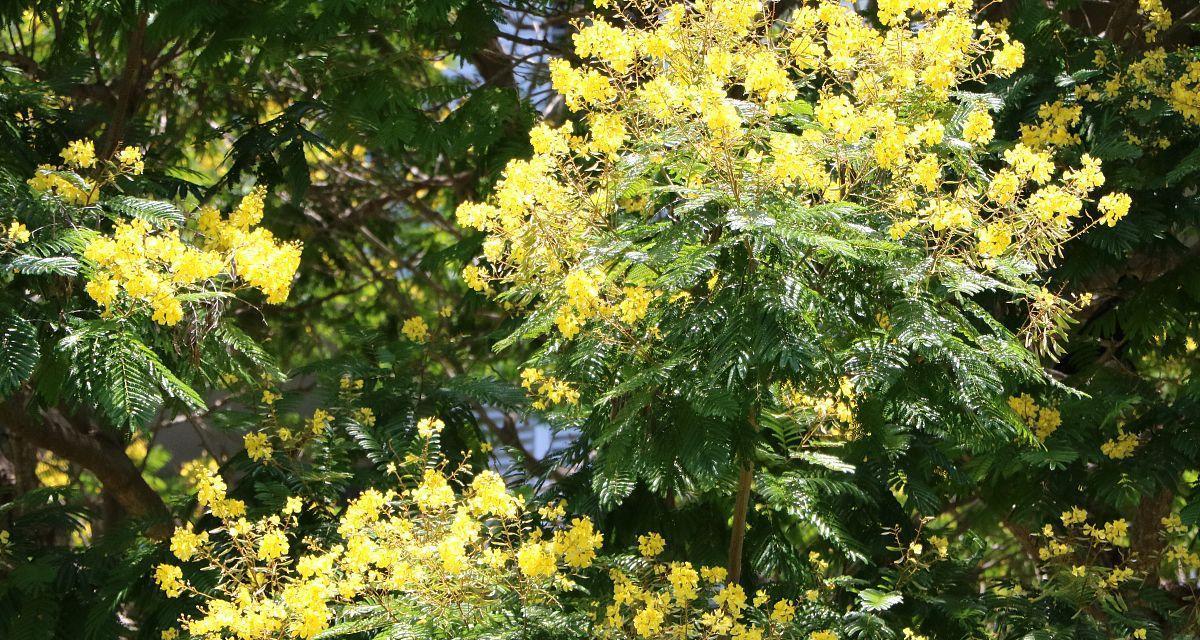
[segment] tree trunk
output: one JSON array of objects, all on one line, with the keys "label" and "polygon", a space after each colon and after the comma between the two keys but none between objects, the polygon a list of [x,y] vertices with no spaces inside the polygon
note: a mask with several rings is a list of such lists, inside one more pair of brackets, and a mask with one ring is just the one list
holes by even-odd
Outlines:
[{"label": "tree trunk", "polygon": [[743,551],[750,497],[753,481],[753,460],[743,459],[739,473],[737,490],[735,501],[729,550],[727,570],[730,583],[736,583],[740,581],[742,570],[742,563]]}]

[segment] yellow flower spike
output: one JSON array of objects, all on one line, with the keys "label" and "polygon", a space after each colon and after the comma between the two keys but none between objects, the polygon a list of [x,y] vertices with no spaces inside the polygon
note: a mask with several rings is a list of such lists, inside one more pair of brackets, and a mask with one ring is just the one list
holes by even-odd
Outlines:
[{"label": "yellow flower spike", "polygon": [[445,428],[445,424],[440,418],[432,417],[427,417],[419,420],[416,426],[418,434],[422,439],[428,440],[441,432]]},{"label": "yellow flower spike", "polygon": [[992,63],[992,70],[997,76],[1004,77],[1010,76],[1022,67],[1025,61],[1025,48],[1022,43],[1015,41],[1008,41],[1002,48],[993,54]]},{"label": "yellow flower spike", "polygon": [[126,146],[120,150],[117,156],[118,164],[132,175],[139,175],[143,173],[144,169],[144,163],[142,151],[136,147]]},{"label": "yellow flower spike", "polygon": [[557,568],[552,543],[531,540],[522,545],[516,554],[517,564],[522,574],[531,578],[547,578],[552,576],[557,572]]},{"label": "yellow flower spike", "polygon": [[1118,193],[1104,195],[1099,202],[1098,206],[1099,210],[1103,217],[1103,222],[1108,226],[1115,226],[1117,222],[1127,215],[1131,204],[1131,198],[1126,194]]}]

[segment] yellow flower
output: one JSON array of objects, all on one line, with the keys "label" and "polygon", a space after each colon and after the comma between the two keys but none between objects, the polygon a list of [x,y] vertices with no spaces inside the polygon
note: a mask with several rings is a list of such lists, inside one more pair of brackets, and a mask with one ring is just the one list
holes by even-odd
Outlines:
[{"label": "yellow flower", "polygon": [[268,532],[260,539],[257,554],[257,559],[268,561],[279,558],[288,553],[289,549],[289,544],[284,533],[277,530],[273,530]]},{"label": "yellow flower", "polygon": [[234,212],[229,215],[229,224],[238,229],[244,231],[257,224],[262,220],[264,210],[266,191],[265,187],[259,186],[254,188],[251,192],[242,198]]},{"label": "yellow flower", "polygon": [[795,606],[789,600],[779,600],[774,605],[770,617],[773,622],[781,624],[787,624],[794,620],[796,612]]},{"label": "yellow flower", "polygon": [[489,289],[484,276],[484,272],[478,267],[472,264],[468,264],[463,268],[462,275],[464,281],[470,289],[480,292],[485,292]]},{"label": "yellow flower", "polygon": [[996,257],[1002,255],[1012,243],[1012,232],[1006,223],[994,223],[977,229],[976,234],[978,238],[977,250],[980,255],[986,257]]},{"label": "yellow flower", "polygon": [[571,521],[570,528],[555,533],[554,540],[555,549],[562,555],[563,562],[571,568],[580,569],[590,567],[595,559],[597,550],[601,547],[603,540],[602,534],[596,531],[592,522],[589,518],[576,518]]},{"label": "yellow flower", "polygon": [[1098,207],[1103,217],[1103,223],[1111,227],[1115,226],[1117,222],[1126,216],[1129,211],[1131,204],[1131,198],[1127,194],[1121,193],[1112,193],[1102,197],[1098,203]]},{"label": "yellow flower", "polygon": [[968,115],[964,123],[963,130],[963,140],[972,144],[985,145],[994,139],[995,133],[992,117],[984,110],[977,108]]},{"label": "yellow flower", "polygon": [[1061,425],[1061,416],[1059,410],[1049,407],[1042,407],[1038,414],[1035,433],[1039,440],[1044,441]]},{"label": "yellow flower", "polygon": [[623,291],[625,297],[618,306],[618,314],[623,323],[633,324],[644,317],[654,296],[651,292],[643,287],[625,287]]},{"label": "yellow flower", "polygon": [[423,343],[429,339],[429,328],[425,320],[419,316],[413,316],[405,321],[402,326],[402,333],[410,340],[414,342]]},{"label": "yellow flower", "polygon": [[557,570],[552,544],[540,541],[528,541],[520,547],[516,554],[517,564],[522,574],[531,578],[545,578],[554,575]]},{"label": "yellow flower", "polygon": [[322,408],[316,408],[309,421],[309,429],[314,435],[318,435],[328,428],[332,421],[332,415]]},{"label": "yellow flower", "polygon": [[440,510],[454,503],[455,496],[444,475],[433,469],[426,469],[423,476],[423,480],[413,492],[413,497],[417,505],[421,510],[426,512]]},{"label": "yellow flower", "polygon": [[288,497],[282,510],[285,515],[299,514],[302,509],[303,503],[301,498],[296,496]]},{"label": "yellow flower", "polygon": [[703,579],[711,583],[716,584],[724,583],[727,575],[726,569],[724,567],[714,566],[707,566],[701,568],[700,572]]},{"label": "yellow flower", "polygon": [[939,536],[932,536],[929,540],[934,547],[939,557],[943,558],[947,557],[949,549],[949,542],[945,537]]},{"label": "yellow flower", "polygon": [[699,575],[690,563],[686,562],[671,563],[668,578],[676,602],[681,605],[685,605],[695,599],[698,595]]},{"label": "yellow flower", "polygon": [[424,439],[429,439],[440,433],[445,427],[445,423],[440,418],[432,417],[427,417],[419,420],[416,426],[419,436]]},{"label": "yellow flower", "polygon": [[1088,516],[1087,511],[1079,507],[1072,507],[1072,509],[1065,511],[1061,514],[1061,519],[1065,527],[1075,524],[1081,524],[1085,522]]},{"label": "yellow flower", "polygon": [[503,518],[514,518],[521,502],[507,491],[507,487],[502,477],[497,473],[491,470],[484,470],[475,476],[470,485],[470,496],[467,502],[471,513],[477,516],[491,515]]},{"label": "yellow flower", "polygon": [[95,166],[96,160],[94,145],[92,141],[88,140],[77,140],[69,143],[60,153],[65,163],[80,168],[89,168]]},{"label": "yellow flower", "polygon": [[144,164],[142,151],[136,147],[126,146],[117,154],[117,160],[120,165],[134,175],[140,175],[144,170]]},{"label": "yellow flower", "polygon": [[1114,439],[1110,439],[1101,445],[1101,449],[1102,453],[1110,458],[1118,460],[1125,459],[1131,457],[1140,443],[1137,435],[1122,432]]},{"label": "yellow flower", "polygon": [[1005,77],[1011,75],[1023,66],[1025,61],[1025,47],[1021,42],[1015,41],[1008,41],[1004,47],[998,50],[993,54],[992,65],[993,72],[998,76]]},{"label": "yellow flower", "polygon": [[22,223],[17,221],[13,221],[6,230],[7,237],[16,244],[22,244],[29,241],[31,235],[27,227]]},{"label": "yellow flower", "polygon": [[209,537],[208,532],[202,532],[197,534],[188,527],[178,527],[171,539],[170,544],[171,552],[180,560],[185,562],[191,559],[203,545],[207,544]]},{"label": "yellow flower", "polygon": [[634,629],[640,637],[647,638],[654,638],[659,634],[662,628],[665,617],[664,611],[656,605],[658,604],[651,601],[633,617]]},{"label": "yellow flower", "polygon": [[100,275],[88,281],[85,287],[86,293],[101,306],[108,307],[114,302],[118,295],[119,291],[119,287],[118,283],[106,275]]},{"label": "yellow flower", "polygon": [[249,433],[244,436],[244,445],[248,456],[251,460],[260,461],[270,457],[273,451],[266,433],[260,432],[255,433]]},{"label": "yellow flower", "polygon": [[161,589],[171,598],[177,597],[182,593],[186,585],[182,578],[182,570],[177,566],[166,564],[159,564],[155,571],[155,580]]},{"label": "yellow flower", "polygon": [[935,154],[927,154],[913,166],[913,182],[922,187],[927,191],[932,192],[938,190],[941,167],[940,159]]},{"label": "yellow flower", "polygon": [[589,147],[592,153],[601,154],[615,154],[620,148],[626,139],[627,133],[624,123],[618,115],[607,113],[602,113],[594,116],[590,119],[591,143]]},{"label": "yellow flower", "polygon": [[638,548],[642,556],[648,559],[658,555],[665,549],[665,540],[656,532],[652,532],[638,537]]}]

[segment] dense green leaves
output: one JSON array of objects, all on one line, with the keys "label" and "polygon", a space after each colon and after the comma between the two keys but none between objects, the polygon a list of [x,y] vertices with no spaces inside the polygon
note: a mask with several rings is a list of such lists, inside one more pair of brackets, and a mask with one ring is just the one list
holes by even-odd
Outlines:
[{"label": "dense green leaves", "polygon": [[36,328],[30,321],[10,313],[0,315],[0,396],[6,396],[12,393],[31,376],[39,360],[40,352]]}]

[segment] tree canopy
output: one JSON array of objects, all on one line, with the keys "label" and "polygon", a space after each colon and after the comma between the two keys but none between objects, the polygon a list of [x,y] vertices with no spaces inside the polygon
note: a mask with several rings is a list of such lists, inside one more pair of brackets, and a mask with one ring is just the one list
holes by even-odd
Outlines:
[{"label": "tree canopy", "polygon": [[1200,7],[1187,0],[587,0],[72,1],[7,3],[0,19],[0,638],[652,638],[806,639],[1083,638],[1200,638],[1200,353]]}]

